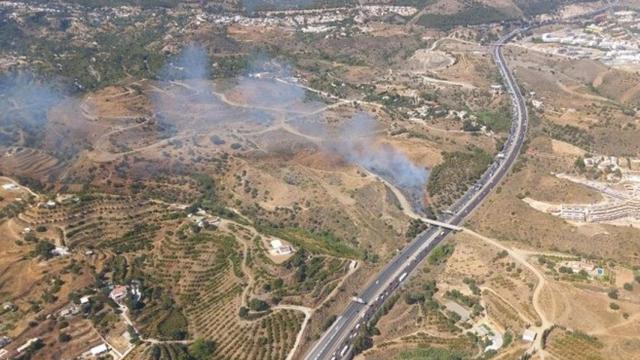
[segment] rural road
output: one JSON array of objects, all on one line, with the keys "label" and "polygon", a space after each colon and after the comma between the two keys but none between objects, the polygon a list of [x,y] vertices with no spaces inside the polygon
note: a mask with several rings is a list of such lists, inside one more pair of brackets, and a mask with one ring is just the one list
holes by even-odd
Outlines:
[{"label": "rural road", "polygon": [[[384,302],[399,285],[418,265],[436,245],[440,243],[452,230],[435,226],[431,226],[397,254],[346,308],[333,324],[314,345],[303,359],[310,360],[326,360],[349,359],[352,354],[352,341],[358,333],[359,327],[371,319]],[[516,30],[501,38],[492,48],[492,54],[512,100],[514,112],[511,130],[503,151],[495,159],[478,181],[447,211],[450,215],[444,216],[439,220],[455,226],[460,225],[469,214],[480,205],[483,201],[508,173],[517,159],[525,140],[528,124],[528,115],[525,101],[508,67],[501,51],[503,45],[518,34],[521,30]]]}]

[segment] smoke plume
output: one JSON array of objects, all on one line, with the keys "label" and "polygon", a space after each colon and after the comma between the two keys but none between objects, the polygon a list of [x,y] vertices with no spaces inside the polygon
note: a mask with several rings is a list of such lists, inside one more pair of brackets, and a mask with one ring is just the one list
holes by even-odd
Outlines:
[{"label": "smoke plume", "polygon": [[376,142],[376,121],[365,113],[359,113],[341,127],[335,139],[327,139],[330,149],[339,154],[350,163],[360,166],[386,179],[395,185],[410,193],[423,193],[428,174],[426,169],[415,164],[404,154],[391,145]]},{"label": "smoke plume", "polygon": [[0,75],[0,121],[0,145],[13,145],[30,146],[41,138],[48,121],[47,112],[64,99],[62,93],[50,85],[37,78],[33,73],[12,73]]}]

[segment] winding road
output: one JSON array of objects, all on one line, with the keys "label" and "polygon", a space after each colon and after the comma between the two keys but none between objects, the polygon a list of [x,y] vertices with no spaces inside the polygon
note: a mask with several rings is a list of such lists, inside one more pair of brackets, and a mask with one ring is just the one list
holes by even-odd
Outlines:
[{"label": "winding road", "polygon": [[[431,226],[417,237],[394,257],[366,287],[358,294],[331,326],[314,345],[303,359],[310,360],[326,360],[349,359],[353,352],[352,342],[355,338],[361,325],[369,321],[380,308],[386,299],[390,296],[436,245],[440,243],[452,230],[435,226]],[[517,84],[506,63],[501,50],[503,45],[520,33],[520,28],[504,36],[492,46],[492,54],[513,102],[513,118],[511,130],[503,151],[488,168],[478,181],[446,212],[451,215],[441,217],[440,221],[456,226],[461,225],[466,217],[495,189],[508,173],[516,161],[525,140],[528,126],[528,115],[525,101]]]}]

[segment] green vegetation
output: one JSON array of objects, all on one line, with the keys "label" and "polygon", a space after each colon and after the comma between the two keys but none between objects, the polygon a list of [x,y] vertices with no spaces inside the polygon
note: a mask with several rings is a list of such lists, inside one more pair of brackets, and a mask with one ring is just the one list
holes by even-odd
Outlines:
[{"label": "green vegetation", "polygon": [[281,238],[295,245],[300,248],[304,248],[314,253],[326,253],[334,256],[358,259],[363,257],[362,251],[351,246],[329,232],[315,233],[302,228],[286,227],[282,228],[269,225],[258,226],[258,231],[264,234]]},{"label": "green vegetation", "polygon": [[594,137],[585,130],[578,127],[566,124],[567,125],[560,125],[553,123],[548,123],[543,127],[543,132],[552,138],[558,140],[563,141],[588,150],[591,149],[594,143]]},{"label": "green vegetation", "polygon": [[425,230],[428,226],[425,222],[420,219],[412,219],[410,222],[409,227],[407,230],[406,234],[406,238],[408,239],[412,239]]},{"label": "green vegetation", "polygon": [[331,315],[323,321],[322,327],[321,327],[323,331],[325,331],[330,328],[332,324],[336,321],[337,317],[336,315]]},{"label": "green vegetation", "polygon": [[71,340],[71,336],[69,334],[62,332],[61,332],[58,337],[58,341],[63,343],[68,342]]},{"label": "green vegetation", "polygon": [[228,209],[222,200],[218,196],[215,182],[211,177],[205,174],[194,174],[193,177],[197,182],[199,187],[200,196],[187,210],[187,212],[193,213],[201,208],[221,217],[231,219],[240,223],[245,223],[246,221],[235,212]]},{"label": "green vegetation", "polygon": [[452,255],[455,248],[454,244],[443,244],[445,245],[440,245],[435,248],[431,252],[428,257],[428,262],[433,265],[438,265],[444,263]]},{"label": "green vegetation", "polygon": [[457,289],[453,289],[445,292],[445,297],[449,299],[453,300],[458,303],[462,304],[469,308],[473,308],[475,313],[479,313],[484,309],[480,304],[480,298],[473,296],[467,296],[463,294]]},{"label": "green vegetation", "polygon": [[487,110],[477,113],[476,115],[479,122],[484,125],[490,130],[497,132],[508,132],[511,127],[511,115],[510,111],[508,107],[503,107],[496,111]]},{"label": "green vegetation", "polygon": [[180,309],[172,309],[165,318],[158,326],[158,332],[162,337],[171,339],[180,340],[186,339],[188,335],[187,324],[187,320]]},{"label": "green vegetation", "polygon": [[432,198],[435,208],[443,208],[453,203],[458,198],[481,176],[492,161],[491,155],[485,151],[477,147],[471,147],[465,152],[447,152],[443,153],[443,162],[437,165],[432,169],[427,186],[427,191]]},{"label": "green vegetation", "polygon": [[471,290],[474,295],[479,296],[481,292],[479,286],[478,288],[477,283],[475,279],[467,277],[466,276],[463,280],[464,283],[468,285],[469,289]]},{"label": "green vegetation", "polygon": [[136,251],[144,249],[150,249],[153,247],[152,240],[153,236],[160,228],[160,226],[156,224],[136,223],[133,228],[120,237],[121,238],[112,239],[101,244],[101,247],[110,248],[118,254],[123,253]]},{"label": "green vegetation", "polygon": [[439,308],[439,305],[436,300],[433,299],[433,295],[438,291],[435,280],[430,280],[423,285],[421,289],[408,291],[404,295],[404,299],[407,304],[411,305],[416,304],[420,304],[426,309],[434,310]]},{"label": "green vegetation", "polygon": [[525,16],[533,16],[541,14],[550,13],[554,12],[563,7],[571,3],[588,2],[592,0],[576,0],[572,1],[566,0],[517,0],[516,3],[518,7],[522,10]]},{"label": "green vegetation", "polygon": [[252,311],[261,312],[269,310],[270,308],[269,304],[262,300],[254,298],[249,303],[249,307]]},{"label": "green vegetation", "polygon": [[36,257],[36,256],[40,258],[40,259],[47,260],[53,257],[52,250],[56,248],[53,244],[46,240],[39,240],[36,244],[35,248],[32,253],[32,256]]},{"label": "green vegetation", "polygon": [[206,360],[211,358],[215,351],[216,347],[215,342],[206,340],[199,338],[192,343],[189,347],[189,352],[195,360]]},{"label": "green vegetation", "polygon": [[282,279],[277,278],[273,280],[270,286],[273,292],[273,296],[277,298],[289,295],[295,295],[304,292],[316,291],[322,288],[327,282],[336,277],[336,273],[342,272],[345,268],[345,261],[341,259],[318,256],[309,256],[308,252],[302,248],[297,251],[295,255],[284,264],[287,269],[293,272],[292,281],[285,285]]},{"label": "green vegetation", "polygon": [[426,27],[437,28],[447,30],[462,25],[475,25],[487,23],[496,22],[512,19],[515,17],[504,13],[499,10],[499,9],[481,4],[476,2],[472,2],[472,5],[453,14],[448,14],[426,13],[418,20],[418,24]]}]

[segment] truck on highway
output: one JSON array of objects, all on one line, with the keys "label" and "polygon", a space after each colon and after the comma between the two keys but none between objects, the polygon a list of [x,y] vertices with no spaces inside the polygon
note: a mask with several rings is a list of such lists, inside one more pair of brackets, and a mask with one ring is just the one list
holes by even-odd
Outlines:
[{"label": "truck on highway", "polygon": [[349,348],[349,345],[345,345],[341,351],[340,353],[340,357],[344,357],[344,356],[347,352]]},{"label": "truck on highway", "polygon": [[407,272],[405,272],[401,274],[398,280],[398,282],[402,282],[406,277],[407,276]]},{"label": "truck on highway", "polygon": [[355,297],[355,295],[352,299],[353,301],[361,304],[365,304],[366,306],[366,302],[361,298],[359,297]]}]

